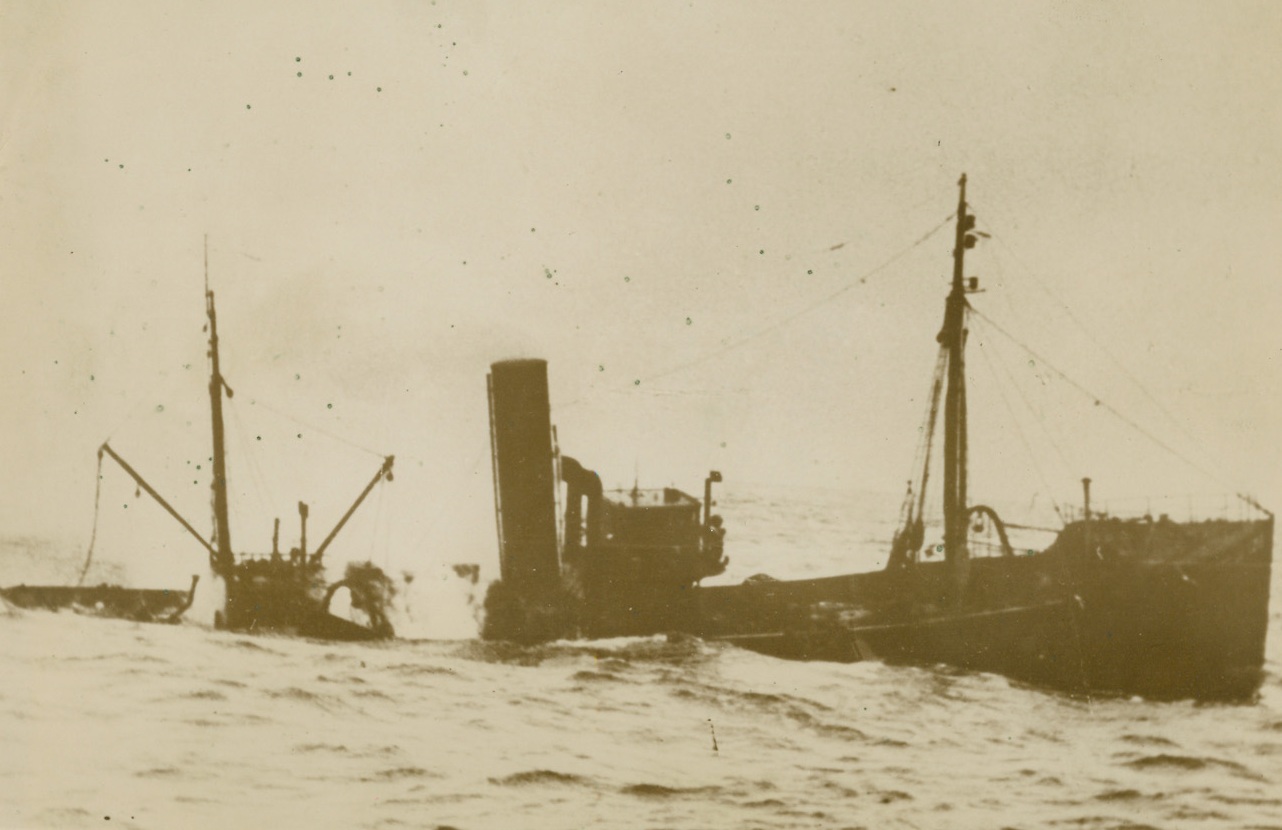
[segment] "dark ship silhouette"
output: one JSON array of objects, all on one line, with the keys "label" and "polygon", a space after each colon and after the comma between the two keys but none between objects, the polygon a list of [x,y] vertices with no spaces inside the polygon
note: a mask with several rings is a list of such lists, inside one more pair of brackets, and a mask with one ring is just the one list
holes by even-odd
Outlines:
[{"label": "dark ship silhouette", "polygon": [[[599,476],[553,450],[545,361],[531,360],[496,362],[488,378],[501,577],[487,595],[484,637],[529,642],[568,637],[599,638],[681,632],[791,659],[946,664],[1074,693],[1140,695],[1155,699],[1243,700],[1255,694],[1262,679],[1272,552],[1273,515],[1248,499],[1263,519],[1186,522],[1092,516],[1087,478],[1083,518],[1066,523],[1050,546],[1038,552],[1015,553],[997,511],[969,500],[965,356],[968,291],[978,287],[963,277],[964,254],[977,240],[961,177],[951,287],[946,302],[927,434],[932,437],[943,398],[943,559],[935,562],[923,558],[925,479],[929,471],[929,443],[916,497],[911,486],[884,571],[793,581],[754,578],[740,585],[705,587],[699,581],[725,571],[722,521],[710,513],[715,472],[706,481],[703,501],[675,489],[604,493]],[[967,544],[971,523],[990,522],[1001,540],[1000,555],[979,558]],[[564,487],[564,540],[558,540],[557,489]]]},{"label": "dark ship silhouette", "polygon": [[[711,512],[715,470],[705,481],[702,499],[675,489],[604,491],[599,475],[554,448],[545,361],[521,360],[493,363],[488,380],[495,501],[501,573],[487,594],[483,637],[530,643],[569,637],[600,638],[680,632],[789,659],[947,664],[1075,693],[1136,694],[1156,699],[1244,700],[1254,695],[1262,679],[1272,555],[1273,515],[1248,498],[1263,519],[1184,522],[1091,515],[1088,478],[1082,519],[1066,523],[1045,550],[1017,554],[995,509],[969,501],[965,353],[971,282],[963,277],[964,254],[977,240],[961,177],[951,288],[946,300],[921,474],[908,491],[884,570],[833,577],[784,581],[756,576],[738,585],[702,586],[700,581],[726,571],[723,520]],[[278,550],[279,519],[270,554],[235,554],[231,543],[222,404],[232,393],[221,373],[214,294],[206,288],[210,368],[213,536],[207,540],[107,443],[97,453],[115,462],[208,551],[211,572],[223,589],[214,625],[236,631],[274,631],[348,640],[372,640],[394,635],[385,613],[392,582],[371,564],[350,564],[344,579],[326,582],[324,555],[330,544],[379,481],[393,479],[390,455],[314,553],[307,550],[307,505],[300,503],[301,545],[285,555]],[[197,577],[189,590],[143,590],[109,586],[14,586],[0,591],[5,600],[21,607],[77,607],[107,616],[175,622],[193,603]],[[931,562],[923,549],[926,478],[942,402],[944,557]],[[1001,542],[997,556],[977,556],[968,539],[972,521],[992,526]],[[365,626],[329,613],[329,602],[344,587],[369,621]]]},{"label": "dark ship silhouette", "polygon": [[[98,449],[98,478],[101,482],[103,456],[113,460],[208,552],[210,572],[221,587],[220,605],[212,621],[216,627],[237,631],[268,631],[339,640],[372,640],[392,637],[394,632],[385,612],[393,591],[392,581],[371,563],[350,563],[342,580],[327,583],[324,555],[333,540],[380,480],[392,481],[394,456],[386,456],[376,474],[313,553],[307,549],[308,504],[299,502],[301,544],[285,555],[278,549],[279,518],[275,524],[270,554],[234,554],[231,540],[222,396],[234,394],[221,372],[214,293],[205,286],[210,375],[209,388],[212,434],[212,540],[208,540],[106,442]],[[73,607],[104,616],[149,621],[177,622],[192,605],[199,578],[194,575],[189,591],[128,588],[114,585],[83,586],[92,557],[92,542],[77,586],[16,586],[0,590],[0,595],[18,607],[55,609]],[[352,608],[362,611],[369,624],[361,624],[329,613],[331,599],[342,587],[350,591]]]}]

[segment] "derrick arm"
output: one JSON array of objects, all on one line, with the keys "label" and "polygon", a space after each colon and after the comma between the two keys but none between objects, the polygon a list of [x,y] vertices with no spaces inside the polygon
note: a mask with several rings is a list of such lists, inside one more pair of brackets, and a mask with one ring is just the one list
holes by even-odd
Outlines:
[{"label": "derrick arm", "polygon": [[314,553],[311,558],[312,562],[319,563],[326,549],[373,489],[377,483],[385,477],[391,482],[394,456],[387,456],[379,470]]},{"label": "derrick arm", "polygon": [[186,520],[162,497],[122,458],[105,442],[99,449],[99,455],[107,454],[149,495],[187,530],[212,556],[215,552],[213,548],[193,527],[190,523]]}]

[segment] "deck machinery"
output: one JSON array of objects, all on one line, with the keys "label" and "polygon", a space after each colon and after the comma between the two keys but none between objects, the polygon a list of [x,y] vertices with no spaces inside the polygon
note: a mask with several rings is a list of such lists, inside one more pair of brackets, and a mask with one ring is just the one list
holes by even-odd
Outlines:
[{"label": "deck machinery", "polygon": [[711,513],[713,484],[721,480],[717,471],[707,477],[702,500],[674,488],[605,491],[598,474],[555,450],[548,398],[546,361],[530,359],[493,363],[488,380],[497,524],[500,555],[500,578],[487,593],[485,637],[526,642],[573,636],[599,638],[648,634],[665,630],[690,630],[699,618],[694,588],[702,579],[724,572],[722,520]]}]

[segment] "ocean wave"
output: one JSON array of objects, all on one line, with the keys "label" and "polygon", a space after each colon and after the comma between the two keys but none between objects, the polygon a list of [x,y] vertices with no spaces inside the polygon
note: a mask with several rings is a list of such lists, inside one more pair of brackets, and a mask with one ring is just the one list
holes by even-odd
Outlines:
[{"label": "ocean wave", "polygon": [[[1204,821],[1227,822],[1230,818],[1226,813],[1214,810],[1184,805],[1176,807],[1169,812],[1169,818],[1180,821],[1188,820],[1197,821]],[[1244,828],[1244,830],[1276,830],[1277,826],[1270,827],[1257,825],[1253,828]]]},{"label": "ocean wave", "polygon": [[651,783],[639,783],[621,787],[619,791],[624,794],[646,798],[666,798],[713,795],[721,792],[722,788],[715,786],[689,787],[673,787]]},{"label": "ocean wave", "polygon": [[538,666],[550,662],[590,658],[597,662],[614,661],[615,666],[636,664],[649,665],[687,666],[710,660],[717,650],[706,646],[700,639],[683,635],[662,635],[654,637],[626,638],[583,642],[566,640],[528,646],[502,641],[459,641],[454,656],[479,662],[524,666]]},{"label": "ocean wave", "polygon": [[452,668],[428,664],[410,663],[400,663],[387,666],[387,670],[408,676],[431,675],[448,675],[457,676],[458,672]]},{"label": "ocean wave", "polygon": [[371,776],[358,779],[365,782],[378,780],[383,781],[428,778],[439,778],[444,777],[439,773],[433,772],[417,766],[405,766],[384,769],[377,771]]},{"label": "ocean wave", "polygon": [[901,801],[909,801],[914,800],[914,796],[906,792],[898,790],[884,790],[871,793],[877,800],[880,804],[889,804]]},{"label": "ocean wave", "polygon": [[329,712],[347,705],[338,697],[316,693],[297,686],[290,686],[285,688],[275,689],[263,689],[262,693],[266,696],[275,700],[304,703]]},{"label": "ocean wave", "polygon": [[371,688],[369,689],[357,689],[351,693],[356,697],[367,699],[378,699],[395,702],[396,698],[378,689]]},{"label": "ocean wave", "polygon": [[58,662],[74,663],[83,662],[114,663],[123,662],[134,663],[167,664],[172,662],[164,658],[149,654],[134,652],[104,652],[106,653],[59,656],[48,658]]},{"label": "ocean wave", "polygon": [[348,675],[340,677],[331,677],[323,674],[315,676],[318,682],[341,684],[354,684],[358,685],[365,684],[369,681],[358,675]]},{"label": "ocean wave", "polygon": [[591,785],[591,780],[583,776],[544,769],[533,770],[520,772],[497,778],[488,778],[490,783],[501,786],[525,786],[550,784],[561,785]]},{"label": "ocean wave", "polygon": [[192,700],[203,700],[224,701],[228,698],[224,694],[215,690],[199,690],[181,694],[177,696],[179,699]]},{"label": "ocean wave", "polygon": [[1107,802],[1116,801],[1133,801],[1143,799],[1147,797],[1136,789],[1117,789],[1115,790],[1108,790],[1093,796],[1094,800]]},{"label": "ocean wave", "polygon": [[1223,793],[1212,793],[1207,796],[1209,800],[1230,805],[1265,806],[1277,807],[1282,805],[1282,799],[1274,797],[1268,797],[1244,795],[1231,795]]},{"label": "ocean wave", "polygon": [[1220,768],[1238,777],[1259,781],[1267,780],[1263,776],[1250,770],[1243,764],[1233,761],[1210,757],[1199,757],[1169,754],[1146,756],[1126,762],[1125,766],[1140,770],[1161,769],[1192,771]]},{"label": "ocean wave", "polygon": [[150,779],[166,779],[180,777],[183,775],[182,770],[171,766],[164,766],[147,769],[134,773],[135,777]]},{"label": "ocean wave", "polygon": [[662,678],[672,689],[670,693],[674,696],[711,704],[775,715],[789,720],[816,733],[845,740],[870,741],[868,734],[852,726],[840,723],[832,718],[833,708],[815,700],[781,693],[765,693],[692,681],[683,675],[667,674]]},{"label": "ocean wave", "polygon": [[340,744],[318,743],[299,744],[292,748],[292,752],[303,753],[317,753],[319,752],[341,754],[350,754],[350,751],[346,745]]},{"label": "ocean wave", "polygon": [[625,679],[611,672],[585,670],[581,670],[572,674],[571,679],[580,683],[627,683]]},{"label": "ocean wave", "polygon": [[[486,828],[525,823],[533,826],[692,827],[786,830],[815,827],[1057,827],[1072,828],[1281,826],[1282,696],[1275,657],[1262,699],[1254,706],[1206,706],[1115,700],[1084,702],[969,672],[870,664],[784,663],[724,644],[663,637],[551,644],[532,648],[478,642],[395,642],[378,648],[92,620],[78,616],[28,613],[7,627],[0,668],[12,680],[0,692],[0,724],[14,749],[0,767],[0,791],[14,794],[11,820],[20,827],[252,825],[259,812],[283,815],[293,802],[328,804],[354,785],[349,812],[321,815],[335,825]],[[22,755],[23,740],[66,746],[69,738],[75,752],[61,765]],[[145,798],[148,812],[127,820],[133,797]],[[1282,644],[1276,624],[1269,630],[1271,654]],[[714,722],[720,752],[712,753],[709,718]]]},{"label": "ocean wave", "polygon": [[1121,735],[1120,740],[1129,743],[1144,746],[1155,746],[1176,748],[1178,744],[1166,738],[1159,736],[1131,734],[1130,733]]},{"label": "ocean wave", "polygon": [[242,638],[213,637],[210,641],[219,647],[234,650],[260,652],[280,656],[285,656],[282,652],[273,649],[253,640]]}]

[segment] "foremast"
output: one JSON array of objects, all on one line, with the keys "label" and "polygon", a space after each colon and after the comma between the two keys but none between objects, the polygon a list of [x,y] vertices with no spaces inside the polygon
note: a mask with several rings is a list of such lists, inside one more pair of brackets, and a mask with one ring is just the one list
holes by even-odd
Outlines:
[{"label": "foremast", "polygon": [[967,498],[967,417],[965,363],[964,352],[967,338],[966,317],[967,304],[964,271],[964,251],[975,246],[976,237],[970,233],[975,223],[975,217],[968,213],[966,198],[966,174],[958,181],[959,189],[951,289],[946,301],[944,324],[938,339],[947,353],[947,380],[944,411],[944,488],[943,501],[945,558],[959,585],[964,581],[968,557],[967,542],[968,517]]},{"label": "foremast", "polygon": [[224,389],[231,394],[221,373],[220,368],[214,292],[208,288],[207,257],[206,251],[206,303],[209,337],[210,379],[209,385],[212,429],[212,491],[214,522],[214,544],[211,556],[211,567],[215,573],[225,577],[230,575],[234,567],[234,556],[231,547],[225,452],[225,435],[222,405],[222,394]]}]

